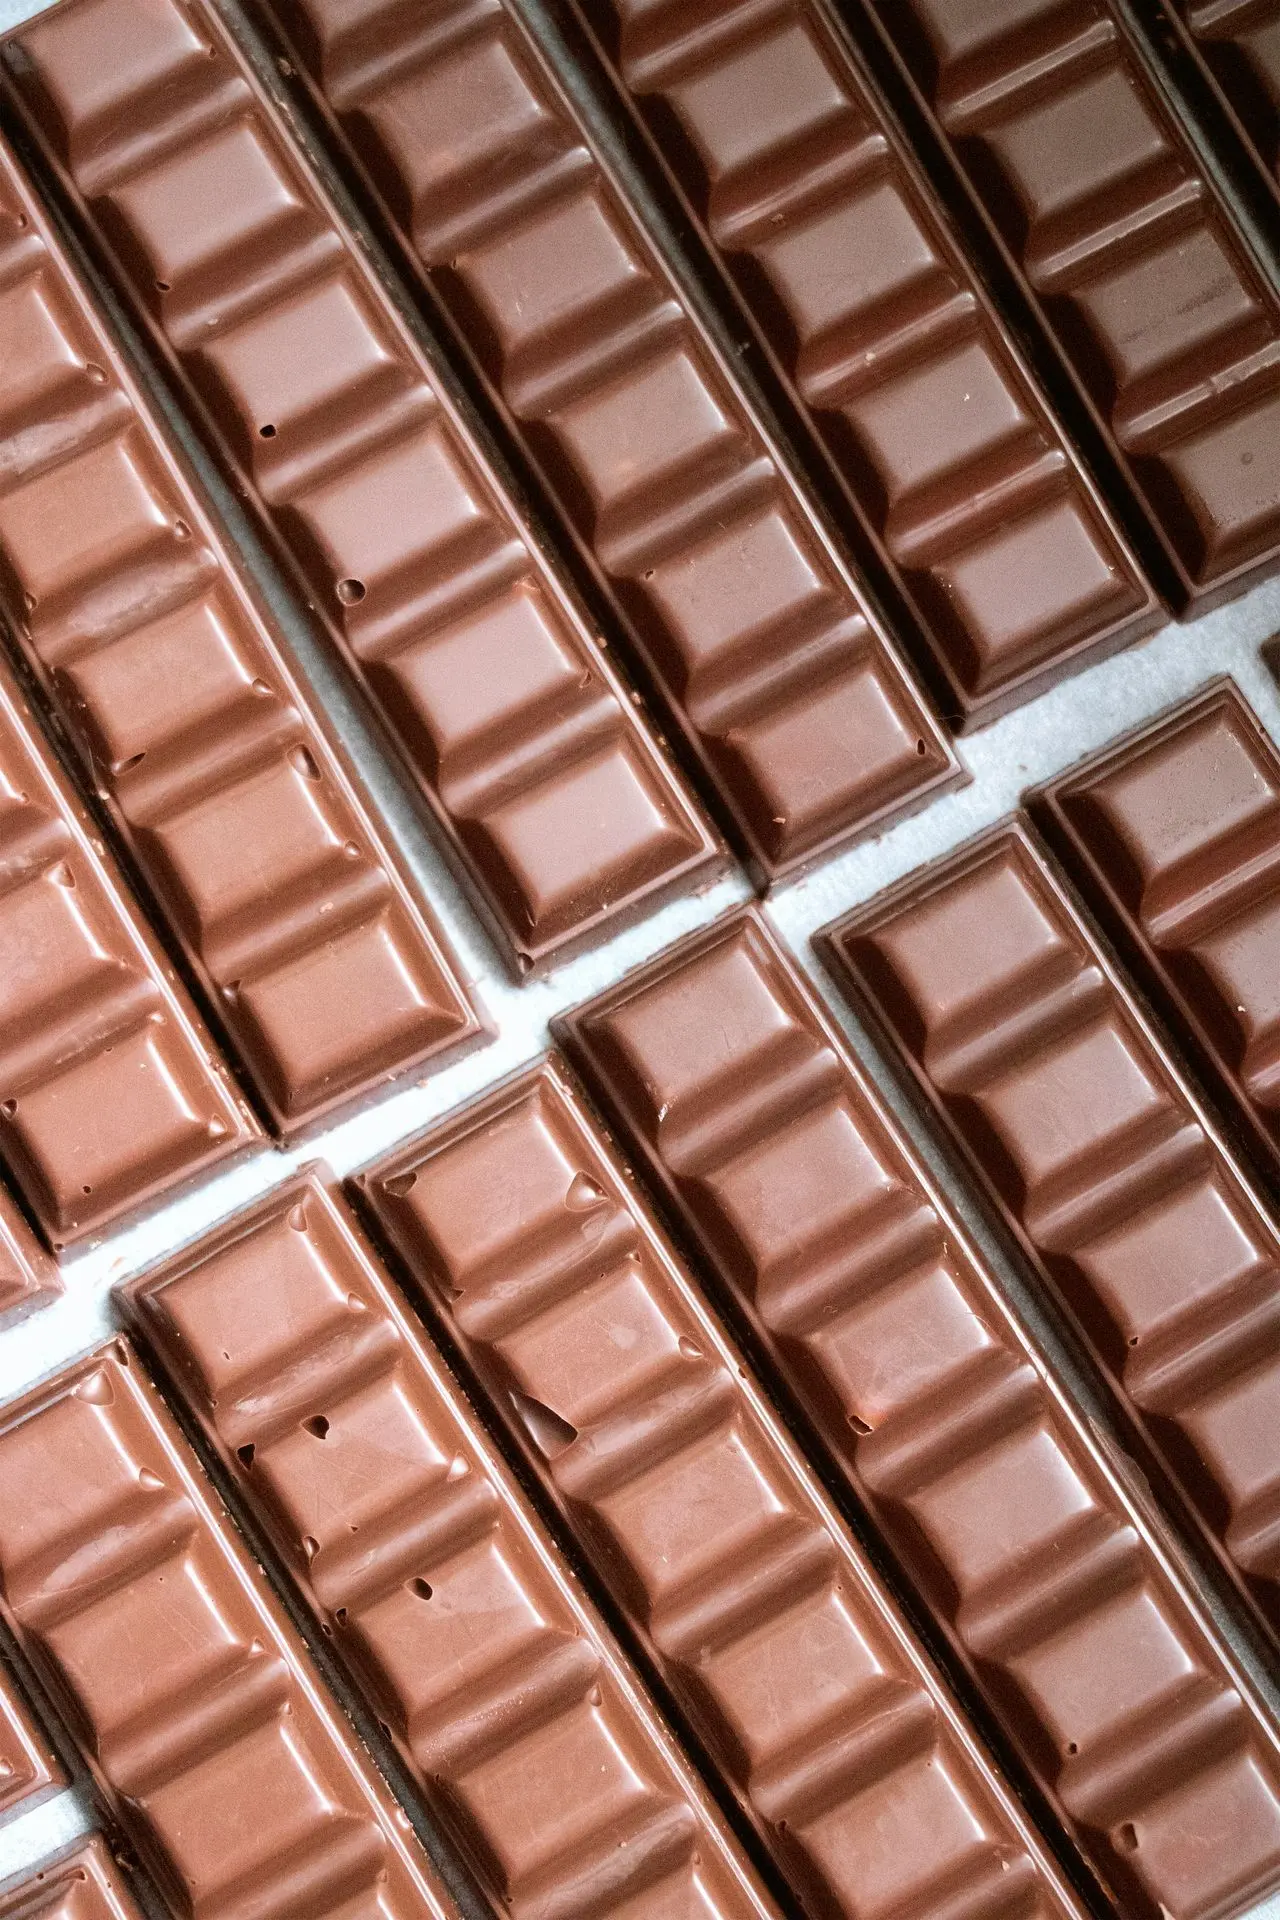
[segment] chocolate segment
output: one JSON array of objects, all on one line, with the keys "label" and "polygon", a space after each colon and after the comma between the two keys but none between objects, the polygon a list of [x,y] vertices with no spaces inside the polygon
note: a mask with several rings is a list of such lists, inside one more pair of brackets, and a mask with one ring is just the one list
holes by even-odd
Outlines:
[{"label": "chocolate segment", "polygon": [[102,1798],[173,1908],[189,1920],[374,1920],[444,1919],[452,1910],[388,1793],[320,1685],[294,1632],[232,1532],[126,1343],[117,1341],[64,1371],[0,1415],[0,1609],[78,1740]]},{"label": "chocolate segment", "polygon": [[0,1920],[142,1920],[141,1913],[102,1839],[95,1835],[87,1844],[53,1864],[44,1867],[0,1897]]},{"label": "chocolate segment", "polygon": [[334,1644],[390,1729],[402,1758],[499,1911],[527,1917],[637,1913],[688,1918],[773,1915],[714,1804],[682,1758],[595,1613],[582,1602],[562,1561],[539,1532],[524,1499],[342,1209],[314,1175],[300,1179],[171,1264],[128,1288],[124,1305]]},{"label": "chocolate segment", "polygon": [[0,1660],[0,1820],[20,1807],[24,1810],[64,1784],[63,1771],[50,1751],[48,1741],[37,1728],[7,1664]]},{"label": "chocolate segment", "polygon": [[926,800],[956,774],[951,751],[892,650],[874,612],[784,462],[731,365],[630,213],[517,13],[496,0],[394,10],[376,0],[300,0],[279,10],[341,147],[358,154],[432,313],[442,305],[488,381],[496,403],[576,533],[579,550],[663,707],[668,726],[700,770],[758,878],[764,882]]},{"label": "chocolate segment", "polygon": [[623,1179],[619,1161],[552,1067],[509,1084],[421,1143],[384,1162],[361,1185],[430,1304],[460,1347],[517,1449],[545,1486],[739,1803],[808,1911],[872,1919],[1079,1913],[1078,1906],[913,1641],[894,1602],[835,1514],[753,1381]]},{"label": "chocolate segment", "polygon": [[0,1316],[22,1317],[27,1312],[48,1302],[61,1289],[56,1268],[4,1186],[0,1183]]},{"label": "chocolate segment", "polygon": [[1218,685],[1055,781],[1027,801],[1034,817],[1178,1034],[1271,1179],[1280,1174],[1280,752],[1230,681]]},{"label": "chocolate segment", "polygon": [[1051,1805],[1126,1913],[1191,1920],[1233,1910],[1280,1881],[1280,1749],[1219,1640],[1185,1592],[1167,1538],[1135,1501],[1022,1329],[832,1024],[762,921],[750,914],[714,926],[568,1018],[565,1034],[648,1179],[794,1397],[828,1459],[872,1513],[961,1661],[1006,1728]]},{"label": "chocolate segment", "polygon": [[1238,590],[1280,558],[1280,295],[1249,254],[1221,193],[1150,76],[1116,0],[1013,0],[975,7],[972,0],[864,0],[894,45],[1053,340],[1076,376],[1181,580],[1187,599],[1199,609]]},{"label": "chocolate segment", "polygon": [[77,0],[16,36],[21,90],[68,184],[107,247],[115,270],[237,479],[274,533],[299,585],[388,725],[511,959],[525,969],[708,869],[714,844],[545,555],[523,529],[517,504],[320,184],[305,171],[264,92],[215,16],[170,0]]},{"label": "chocolate segment", "polygon": [[910,1068],[928,1100],[964,1150],[1001,1216],[1090,1345],[1120,1400],[1195,1511],[1227,1571],[1275,1630],[1280,1616],[1280,1233],[1247,1188],[1204,1111],[1026,827],[1014,821],[828,929],[824,949]]},{"label": "chocolate segment", "polygon": [[645,0],[583,0],[581,7],[618,88],[647,127],[703,240],[731,276],[788,396],[822,444],[915,614],[961,726],[989,720],[1071,669],[1131,641],[1163,618],[1153,593],[937,208],[931,189],[868,82],[845,35],[820,0],[786,0],[763,16],[753,0],[702,0],[693,9],[655,8]]},{"label": "chocolate segment", "polygon": [[38,203],[0,144],[0,583],[0,603],[142,874],[275,1126],[288,1130],[481,1030],[433,913],[375,830],[334,737],[291,673],[240,569],[76,278]]},{"label": "chocolate segment", "polygon": [[1182,38],[1264,173],[1275,183],[1280,176],[1280,4],[1275,0],[1166,0],[1165,10],[1183,30]]},{"label": "chocolate segment", "polygon": [[0,662],[0,1154],[55,1252],[252,1142],[258,1130],[216,1058],[213,1043],[169,969],[22,699],[9,669]]}]

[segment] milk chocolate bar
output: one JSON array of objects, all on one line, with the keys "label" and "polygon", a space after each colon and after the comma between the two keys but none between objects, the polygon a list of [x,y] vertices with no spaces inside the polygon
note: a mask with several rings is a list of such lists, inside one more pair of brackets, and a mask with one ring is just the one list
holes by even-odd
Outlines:
[{"label": "milk chocolate bar", "polygon": [[1163,0],[1163,13],[1170,19],[1234,128],[1273,187],[1280,181],[1280,4],[1275,0]]},{"label": "milk chocolate bar", "polygon": [[0,579],[0,606],[51,702],[273,1125],[287,1130],[481,1030],[433,913],[374,825],[332,733],[300,689],[233,556],[73,272],[62,245],[0,142]]},{"label": "milk chocolate bar", "polygon": [[909,1069],[975,1171],[996,1210],[1088,1343],[1122,1403],[1193,1508],[1224,1567],[1274,1630],[1280,1627],[1280,1231],[1248,1188],[1200,1102],[1027,827],[1015,820],[828,929],[823,950]]},{"label": "milk chocolate bar", "polygon": [[858,0],[893,45],[1039,317],[1100,424],[1191,604],[1200,610],[1275,567],[1280,554],[1280,293],[1249,252],[1224,197],[1153,78],[1118,0],[1007,0],[981,7],[968,0]]},{"label": "milk chocolate bar", "polygon": [[642,1170],[697,1254],[718,1298],[764,1351],[810,1438],[875,1518],[956,1654],[1005,1726],[1048,1801],[1125,1913],[1189,1919],[1233,1910],[1280,1881],[1280,1744],[1183,1582],[1165,1530],[1153,1525],[1054,1378],[830,1020],[762,920],[749,913],[714,926],[567,1018],[565,1036]]},{"label": "milk chocolate bar", "polygon": [[913,611],[947,704],[962,726],[980,723],[1155,626],[1164,616],[1134,557],[936,204],[931,188],[873,89],[845,33],[823,0],[786,0],[763,16],[752,0],[701,0],[691,9],[656,9],[642,0],[583,0],[578,9],[621,95],[644,125],[704,243],[730,276],[790,402],[808,424]]},{"label": "milk chocolate bar", "polygon": [[213,12],[161,0],[77,0],[16,34],[21,95],[152,338],[351,668],[387,724],[512,964],[525,970],[706,873],[718,857],[710,832],[647,733],[631,699],[422,343],[407,325],[318,179],[310,175],[257,79]]},{"label": "milk chocolate bar", "polygon": [[216,1056],[214,1045],[153,939],[36,724],[8,667],[0,661],[0,1155],[55,1252],[244,1147],[259,1132]]},{"label": "milk chocolate bar", "polygon": [[321,1624],[388,1726],[403,1760],[499,1912],[528,1917],[634,1913],[769,1918],[775,1914],[717,1811],[527,1508],[527,1503],[342,1208],[315,1175],[300,1178],[124,1294],[125,1308]]},{"label": "milk chocolate bar", "polygon": [[63,1771],[50,1750],[48,1741],[35,1724],[7,1664],[0,1658],[0,1820],[21,1806],[24,1811],[64,1783]]},{"label": "milk chocolate bar", "polygon": [[[298,22],[342,92],[354,88],[352,116],[383,156],[379,175],[459,331],[484,364],[502,409],[576,529],[580,558],[734,837],[763,881],[925,800],[957,776],[953,753],[729,365],[624,207],[530,40],[495,0],[466,15],[343,3]],[[430,624],[432,661],[447,643],[452,679],[467,679],[448,707],[491,730],[510,692],[478,699],[476,682],[559,699],[542,626],[524,613],[521,673],[490,667],[511,644],[505,608],[510,604],[514,527],[507,526],[496,576],[497,519],[460,499],[460,471],[431,515],[433,534],[465,568],[465,590],[413,584],[399,533],[383,561],[352,546],[374,482],[355,475],[316,482],[289,444],[333,397],[367,375],[372,356],[316,321],[316,302],[334,303],[332,272],[299,285],[299,251],[263,225],[281,203],[281,166],[264,108],[238,98],[218,135],[180,134],[179,88],[194,84],[202,100],[243,70],[212,18],[172,29],[157,68],[127,60],[104,108],[88,70],[101,36],[153,51],[161,38],[143,0],[75,0],[71,9],[18,35],[18,51],[33,63],[23,94],[159,330],[259,473],[259,487],[342,560],[311,575],[331,603],[334,571],[359,576],[362,598],[341,612],[351,646],[383,680]],[[640,819],[639,802],[600,786],[563,786],[566,736],[538,733],[564,805],[518,817],[522,848],[556,864],[580,847],[604,808],[615,825]],[[253,133],[253,182],[240,170],[238,237],[258,232],[257,254],[233,249],[222,217],[192,226],[196,182],[213,182]],[[444,775],[481,795],[527,757],[505,720],[476,764],[471,749]],[[228,307],[232,290],[264,285],[263,249],[272,257],[272,291],[255,294],[251,319]],[[320,202],[291,176],[287,200],[311,236]],[[141,113],[166,145],[140,152],[131,131]],[[276,437],[264,448],[255,425],[269,415]],[[477,569],[491,584],[475,614]],[[606,864],[596,885],[618,894]],[[98,156],[80,165],[86,132]],[[548,877],[528,897],[559,893]],[[425,705],[419,671],[410,704]],[[382,358],[393,353],[388,312]]]},{"label": "milk chocolate bar", "polygon": [[1030,812],[1169,1022],[1270,1180],[1280,1177],[1280,753],[1231,681],[1223,681],[1028,797]]},{"label": "milk chocolate bar", "polygon": [[0,1182],[0,1325],[7,1316],[19,1317],[50,1300],[61,1289],[56,1268],[5,1187]]},{"label": "milk chocolate bar", "polygon": [[452,1909],[392,1799],[318,1680],[301,1644],[228,1524],[126,1343],[117,1339],[0,1413],[0,1608],[82,1749],[100,1795],[175,1913],[194,1920],[346,1920],[377,1914],[379,1920],[446,1920]]},{"label": "milk chocolate bar", "polygon": [[876,1918],[1080,1913],[1076,1900],[908,1632],[898,1608],[822,1493],[780,1423],[624,1178],[618,1159],[554,1065],[523,1075],[361,1179],[367,1199],[530,1470],[541,1480],[699,1740],[808,1912]]},{"label": "milk chocolate bar", "polygon": [[141,1912],[101,1836],[94,1836],[84,1845],[55,1862],[45,1866],[0,1896],[0,1920],[142,1920]]}]

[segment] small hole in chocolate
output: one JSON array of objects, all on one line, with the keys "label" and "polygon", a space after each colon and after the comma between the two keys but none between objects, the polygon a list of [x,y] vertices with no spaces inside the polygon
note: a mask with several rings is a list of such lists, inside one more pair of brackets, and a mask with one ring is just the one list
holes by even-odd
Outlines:
[{"label": "small hole in chocolate", "polygon": [[335,1611],[334,1617],[337,1624],[344,1629],[348,1621],[348,1609],[345,1607],[338,1607]]},{"label": "small hole in chocolate", "polygon": [[168,293],[171,289],[171,283],[158,277],[155,282],[156,290],[162,293]]},{"label": "small hole in chocolate", "polygon": [[385,1192],[392,1197],[405,1197],[415,1185],[417,1180],[417,1174],[415,1170],[391,1177],[383,1183]]},{"label": "small hole in chocolate", "polygon": [[259,435],[264,439],[269,440],[275,437],[277,433],[277,426],[273,423],[266,423],[259,427]]},{"label": "small hole in chocolate", "polygon": [[287,1216],[288,1224],[290,1228],[298,1232],[305,1232],[308,1226],[307,1213],[304,1205],[300,1204],[291,1209]]},{"label": "small hole in chocolate", "polygon": [[107,376],[105,369],[96,363],[85,363],[85,373],[89,380],[95,384],[106,384]]},{"label": "small hole in chocolate", "polygon": [[694,1341],[687,1336],[680,1336],[678,1343],[679,1352],[688,1360],[699,1360],[703,1357],[702,1351]]},{"label": "small hole in chocolate", "polygon": [[321,1415],[317,1415],[306,1419],[302,1423],[304,1430],[319,1440],[325,1440],[330,1430],[330,1424],[327,1418]]},{"label": "small hole in chocolate", "polygon": [[1076,1756],[1079,1751],[1078,1744],[1074,1741],[1069,1741],[1066,1746],[1066,1751],[1069,1756]]},{"label": "small hole in chocolate", "polygon": [[302,1542],[304,1552],[309,1561],[319,1553],[319,1543],[313,1536],[305,1535]]},{"label": "small hole in chocolate", "polygon": [[916,744],[916,749],[918,756],[924,757],[927,751],[926,743],[922,738],[918,738]]},{"label": "small hole in chocolate", "polygon": [[173,530],[176,539],[183,542],[191,537],[191,528],[184,520],[178,519],[174,524]]},{"label": "small hole in chocolate", "polygon": [[425,1580],[419,1577],[415,1577],[407,1583],[408,1590],[423,1600],[430,1600],[433,1596],[433,1589]]},{"label": "small hole in chocolate", "polygon": [[857,1415],[850,1412],[847,1416],[847,1422],[852,1431],[857,1435],[865,1437],[872,1432],[872,1426]]},{"label": "small hole in chocolate", "polygon": [[1118,1843],[1123,1850],[1132,1852],[1137,1850],[1139,1844],[1138,1837],[1134,1823],[1126,1821],[1118,1830]]},{"label": "small hole in chocolate", "polygon": [[6,1118],[13,1118],[17,1111],[18,1104],[16,1100],[11,1098],[4,1101],[0,1106],[0,1115]]},{"label": "small hole in chocolate", "polygon": [[356,578],[345,578],[338,581],[336,590],[339,600],[345,605],[356,605],[365,598],[367,590],[364,582]]},{"label": "small hole in chocolate", "polygon": [[314,782],[319,782],[321,778],[320,769],[313,755],[307,747],[300,745],[289,750],[289,759],[297,771],[305,778]]},{"label": "small hole in chocolate", "polygon": [[254,1462],[256,1449],[254,1443],[247,1443],[237,1448],[237,1456],[246,1470],[252,1469]]}]

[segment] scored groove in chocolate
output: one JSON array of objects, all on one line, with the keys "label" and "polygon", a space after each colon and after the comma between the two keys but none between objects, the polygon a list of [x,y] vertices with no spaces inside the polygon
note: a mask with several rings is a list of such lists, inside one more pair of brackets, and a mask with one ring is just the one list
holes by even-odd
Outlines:
[{"label": "scored groove in chocolate", "polygon": [[500,1912],[562,1919],[631,1911],[684,1919],[774,1915],[723,1820],[531,1515],[523,1498],[341,1207],[312,1173],[126,1290],[122,1303],[360,1686],[384,1720],[407,1767]]},{"label": "scored groove in chocolate", "polygon": [[1065,362],[1071,367],[1197,611],[1242,588],[1280,556],[1280,294],[1253,260],[1212,177],[1150,77],[1114,0],[1008,0],[977,8],[968,0],[860,0],[897,52]]},{"label": "scored groove in chocolate", "polygon": [[0,1316],[22,1317],[28,1312],[49,1302],[62,1289],[56,1267],[4,1185],[0,1181]]},{"label": "scored groove in chocolate", "polygon": [[81,287],[55,234],[1,143],[0,150],[0,598],[11,628],[57,712],[274,1126],[294,1128],[389,1076],[480,1033],[480,1022],[432,912],[376,832],[326,724],[301,693],[234,559]]},{"label": "scored groove in chocolate", "polygon": [[352,1731],[326,1696],[293,1630],[235,1537],[179,1434],[121,1340],[67,1369],[0,1413],[0,1609],[79,1744],[102,1799],[175,1912],[196,1920],[331,1920],[445,1920],[454,1909]]},{"label": "scored groove in chocolate", "polygon": [[95,1835],[84,1845],[68,1855],[42,1868],[0,1897],[0,1920],[143,1920],[142,1914],[102,1838]]},{"label": "scored groove in chocolate", "polygon": [[910,603],[963,725],[989,719],[1069,671],[1159,625],[1163,612],[1063,430],[1050,413],[914,162],[821,0],[703,0],[694,8],[635,0],[584,0],[579,6],[619,91],[646,127],[704,241],[731,277],[786,391],[822,444]]},{"label": "scored groove in chocolate", "polygon": [[0,1818],[6,1817],[17,1808],[24,1810],[66,1783],[63,1771],[51,1752],[48,1740],[37,1727],[7,1663],[0,1659]]},{"label": "scored groove in chocolate", "polygon": [[0,1155],[54,1252],[246,1147],[260,1132],[235,1092],[207,1033],[152,937],[32,716],[7,665],[0,661],[0,1116]]},{"label": "scored groove in chocolate", "polygon": [[[147,328],[351,669],[384,719],[512,962],[526,969],[707,872],[718,857],[712,837],[636,715],[632,701],[546,557],[522,525],[518,507],[323,188],[291,144],[258,80],[214,15],[170,0],[78,0],[16,34],[20,94]],[[104,37],[114,50],[107,84],[98,50]]]},{"label": "scored groove in chocolate", "polygon": [[1280,1176],[1280,752],[1231,681],[1213,687],[1029,796],[1025,804],[1166,1017],[1271,1180]]},{"label": "scored groove in chocolate", "polygon": [[927,1605],[1069,1831],[1128,1913],[1192,1920],[1233,1910],[1280,1881],[1280,1743],[1239,1691],[1231,1660],[1172,1572],[1167,1539],[1138,1508],[944,1208],[919,1162],[799,972],[755,914],[715,925],[566,1018],[564,1035],[643,1171],[802,1409],[807,1426],[879,1524]]},{"label": "scored groove in chocolate", "polygon": [[424,9],[370,0],[298,0],[275,9],[327,115],[334,145],[362,174],[397,232],[407,273],[434,313],[443,307],[488,384],[497,406],[575,532],[580,556],[609,602],[672,731],[701,770],[757,878],[765,882],[923,802],[957,774],[951,749],[898,660],[878,618],[721,350],[629,209],[536,44],[504,0],[458,0]]},{"label": "scored groove in chocolate", "polygon": [[625,1182],[618,1159],[553,1065],[499,1089],[430,1136],[384,1161],[359,1183],[388,1236],[475,1373],[489,1405],[553,1501],[748,1818],[808,1911],[877,1920],[1080,1914],[1081,1909],[925,1659],[863,1551],[854,1544],[734,1351]]},{"label": "scored groove in chocolate", "polygon": [[823,950],[910,1069],[925,1096],[962,1148],[997,1210],[1086,1340],[1117,1396],[1185,1496],[1223,1566],[1274,1632],[1280,1625],[1280,1232],[1243,1181],[1200,1105],[1025,824],[1013,821],[826,930]]}]

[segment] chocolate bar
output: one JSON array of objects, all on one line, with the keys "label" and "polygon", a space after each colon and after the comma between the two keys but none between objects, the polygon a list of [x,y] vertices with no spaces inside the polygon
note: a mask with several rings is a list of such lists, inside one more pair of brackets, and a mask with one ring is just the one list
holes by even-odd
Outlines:
[{"label": "chocolate bar", "polygon": [[1269,1179],[1280,1176],[1280,753],[1231,681],[1223,681],[1027,798],[1033,817],[1179,1037]]},{"label": "chocolate bar", "polygon": [[750,912],[709,928],[567,1018],[563,1034],[642,1170],[698,1256],[720,1300],[767,1357],[808,1437],[875,1518],[953,1650],[1010,1734],[1028,1769],[1124,1913],[1187,1919],[1233,1910],[1280,1882],[1280,1741],[1184,1585],[1165,1530],[1135,1501],[1097,1436],[1068,1401],[843,1040],[763,921]]},{"label": "chocolate bar", "polygon": [[1280,7],[1275,0],[1163,0],[1161,27],[1167,16],[1232,125],[1273,187],[1280,178]]},{"label": "chocolate bar", "polygon": [[482,1031],[456,962],[419,889],[377,832],[329,725],[302,693],[233,556],[71,269],[64,248],[0,142],[0,605],[173,935],[273,1125],[285,1131]]},{"label": "chocolate bar", "polygon": [[7,1665],[0,1659],[0,1820],[20,1807],[25,1811],[65,1783],[62,1769],[50,1750],[48,1740],[36,1726]]},{"label": "chocolate bar", "polygon": [[884,109],[840,24],[821,0],[785,0],[764,18],[751,0],[703,0],[693,9],[656,9],[642,0],[584,0],[574,11],[595,40],[621,98],[635,111],[701,239],[731,279],[791,406],[803,417],[913,611],[947,704],[963,727],[983,722],[1161,623],[1162,612],[1128,546],[939,209],[927,180]]},{"label": "chocolate bar", "polygon": [[624,1179],[619,1161],[554,1066],[521,1076],[360,1179],[363,1193],[529,1469],[542,1483],[714,1765],[807,1911],[887,1920],[890,1915],[1080,1914],[1077,1901],[909,1633],[900,1611],[822,1493],[762,1394]]},{"label": "chocolate bar", "polygon": [[156,345],[337,646],[390,730],[512,964],[525,971],[709,873],[719,857],[709,831],[646,731],[629,695],[418,336],[406,324],[321,183],[307,171],[255,75],[213,13],[152,0],[77,0],[16,34],[19,91]]},{"label": "chocolate bar", "polygon": [[18,1317],[50,1301],[61,1288],[55,1265],[38,1241],[24,1217],[4,1186],[0,1182],[0,1326],[8,1316]]},{"label": "chocolate bar", "polygon": [[1118,0],[1004,0],[999,6],[974,6],[971,0],[860,0],[895,50],[1035,310],[1093,412],[1194,608],[1201,610],[1275,567],[1280,556],[1280,293],[1252,257],[1217,184],[1152,77]]},{"label": "chocolate bar", "polygon": [[39,1870],[0,1896],[0,1920],[142,1920],[141,1912],[101,1837],[95,1836],[74,1852]]},{"label": "chocolate bar", "polygon": [[175,1913],[194,1920],[353,1920],[358,1913],[384,1920],[444,1920],[453,1910],[394,1802],[321,1685],[295,1634],[239,1543],[127,1344],[118,1340],[75,1364],[0,1413],[0,1609],[79,1743],[101,1798]]},{"label": "chocolate bar", "polygon": [[[480,32],[457,39],[428,93],[408,73],[398,44],[376,54],[379,73],[395,65],[408,101],[388,106],[406,171],[396,201],[413,196],[418,240],[438,262],[469,343],[505,370],[509,422],[524,430],[544,480],[570,504],[584,554],[663,706],[761,880],[922,802],[957,777],[956,760],[839,555],[746,399],[736,373],[702,330],[576,133],[554,83],[509,15],[487,9]],[[301,240],[287,252],[275,221],[285,165],[265,103],[242,97],[216,141],[195,133],[148,159],[131,144],[136,115],[150,116],[160,139],[185,85],[207,98],[247,72],[211,17],[196,29],[175,11],[160,79],[140,54],[159,40],[142,0],[77,0],[65,13],[19,34],[24,97],[134,290],[276,504],[325,557],[311,577],[331,605],[334,573],[357,576],[341,612],[351,647],[383,681],[425,650],[460,687],[427,714],[434,754],[456,759],[433,714],[475,711],[476,682],[501,687],[489,664],[509,648],[511,594],[518,591],[528,665],[508,686],[553,691],[544,616],[529,613],[529,579],[513,589],[515,527],[478,504],[478,474],[463,489],[461,455],[432,440],[433,499],[430,534],[466,572],[463,586],[424,581],[413,534],[380,535],[377,555],[362,527],[386,453],[320,481],[289,443],[354,380],[369,377],[371,311],[361,322],[359,353],[330,318],[339,266],[299,288]],[[551,748],[559,810],[516,818],[526,857],[559,862],[593,832],[638,819],[639,801],[595,784],[564,786],[565,735],[538,735],[541,766]],[[233,244],[221,218],[192,230],[193,194],[253,138],[236,237],[260,233],[256,254]],[[514,760],[510,725],[490,730],[509,695],[494,691],[478,766],[470,750],[443,772],[482,796]],[[89,75],[102,34],[135,47],[104,110]],[[381,359],[408,362],[413,343],[380,297]],[[286,199],[309,237],[323,208],[315,190],[290,176]],[[527,893],[534,921],[556,910],[567,880],[545,878]],[[308,359],[280,397],[281,357],[295,339]],[[423,464],[427,441],[400,428],[398,461]],[[248,319],[230,302],[264,281],[263,248],[275,263]],[[378,23],[347,42],[365,74]],[[386,700],[426,708],[421,670],[409,689]],[[407,9],[413,35],[453,31]],[[514,215],[538,200],[544,212],[526,234]],[[80,166],[84,128],[106,156]],[[426,402],[428,366],[417,355],[414,391]],[[595,884],[615,898],[622,888],[603,868]],[[274,438],[265,448],[256,425],[269,412]],[[538,925],[520,935],[536,951]]]},{"label": "chocolate bar", "polygon": [[773,1917],[719,1812],[667,1733],[601,1623],[538,1528],[525,1500],[340,1205],[315,1174],[304,1176],[125,1292],[122,1304],[322,1626],[387,1725],[407,1768],[499,1912],[528,1917],[620,1913]]},{"label": "chocolate bar", "polygon": [[1198,1099],[1026,826],[1015,820],[827,929],[822,950],[913,1074],[927,1101],[962,1148],[996,1211],[1088,1344],[1119,1400],[1186,1499],[1228,1574],[1275,1631],[1280,1621],[1280,1231],[1249,1190]]},{"label": "chocolate bar", "polygon": [[215,1054],[214,1045],[158,948],[29,711],[7,666],[0,662],[0,1154],[54,1252],[244,1148],[259,1132]]}]

